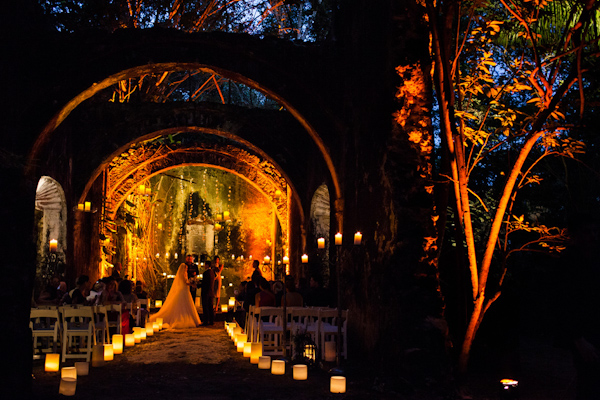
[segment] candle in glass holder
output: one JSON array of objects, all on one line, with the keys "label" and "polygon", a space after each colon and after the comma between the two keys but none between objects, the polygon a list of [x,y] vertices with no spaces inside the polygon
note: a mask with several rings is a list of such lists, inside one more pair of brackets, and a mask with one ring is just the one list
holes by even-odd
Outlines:
[{"label": "candle in glass holder", "polygon": [[236,346],[237,352],[242,352],[243,354],[245,342],[246,344],[247,342],[247,335],[245,334],[239,334],[238,337],[237,344]]},{"label": "candle in glass holder", "polygon": [[162,300],[155,300],[155,307],[159,308],[162,307],[162,302],[163,304]]},{"label": "candle in glass holder", "polygon": [[47,353],[45,359],[45,371],[50,372],[58,372],[59,370],[60,358],[60,354],[52,353]]},{"label": "candle in glass holder", "polygon": [[158,321],[157,323],[156,321],[152,323],[153,327],[153,331],[156,332],[158,332],[160,327],[159,326]]},{"label": "candle in glass holder", "polygon": [[134,327],[133,330],[134,340],[136,344],[139,343],[141,343],[141,328],[137,327]]},{"label": "candle in glass holder", "polygon": [[61,368],[61,377],[62,379],[66,378],[70,378],[77,379],[77,372],[76,367],[72,366],[74,367],[65,367]]},{"label": "candle in glass holder", "polygon": [[126,334],[125,337],[125,347],[131,347],[135,345],[135,338],[133,333],[129,334]]},{"label": "candle in glass holder", "polygon": [[325,238],[322,237],[317,239],[318,249],[324,249],[325,247]]},{"label": "candle in glass holder", "polygon": [[258,342],[252,342],[251,347],[251,351],[250,360],[251,364],[258,364],[259,358],[262,354],[262,343]]},{"label": "candle in glass holder", "polygon": [[83,203],[79,203],[77,206],[78,211],[84,211],[84,205]]},{"label": "candle in glass holder", "polygon": [[270,369],[271,367],[271,357],[269,356],[261,356],[259,357],[258,368],[261,369]]},{"label": "candle in glass holder", "polygon": [[251,357],[252,342],[245,342],[244,345],[243,352],[243,356],[249,358]]},{"label": "candle in glass holder", "polygon": [[222,304],[221,307],[221,312],[223,313],[227,313],[228,311],[228,305]]},{"label": "candle in glass holder", "polygon": [[330,380],[330,389],[331,393],[345,393],[346,391],[346,378],[342,376],[332,376]]},{"label": "candle in glass holder", "polygon": [[91,211],[91,202],[84,202],[84,211],[89,212]]},{"label": "candle in glass holder", "polygon": [[152,322],[147,322],[145,325],[145,329],[147,337],[148,336],[153,336],[154,333],[153,324]]},{"label": "candle in glass holder", "polygon": [[104,347],[104,361],[112,361],[114,358],[114,354],[113,345],[109,343],[107,343],[103,345]]},{"label": "candle in glass holder", "polygon": [[112,337],[113,350],[114,354],[122,354],[123,350],[123,339],[124,339],[123,335],[119,334],[113,334]]},{"label": "candle in glass holder", "polygon": [[293,366],[293,379],[296,380],[307,380],[307,378],[308,370],[307,365],[300,364],[298,364]]},{"label": "candle in glass holder", "polygon": [[162,330],[163,320],[163,318],[158,317],[157,319],[156,317],[156,322],[157,322],[159,326],[159,330]]},{"label": "candle in glass holder", "polygon": [[284,375],[285,373],[285,361],[281,360],[273,360],[271,364],[271,373],[274,375]]},{"label": "candle in glass holder", "polygon": [[223,216],[223,217],[225,221],[229,220],[230,216],[230,212],[228,211],[224,211]]}]

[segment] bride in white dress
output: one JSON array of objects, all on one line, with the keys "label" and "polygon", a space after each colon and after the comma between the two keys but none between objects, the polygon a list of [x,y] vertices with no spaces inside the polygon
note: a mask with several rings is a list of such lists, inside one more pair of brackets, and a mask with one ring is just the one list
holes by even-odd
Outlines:
[{"label": "bride in white dress", "polygon": [[192,328],[200,325],[201,321],[192,299],[187,276],[187,266],[184,262],[180,266],[174,279],[172,286],[162,307],[159,312],[150,316],[149,321],[153,322],[158,318],[163,318],[163,326],[166,328]]}]

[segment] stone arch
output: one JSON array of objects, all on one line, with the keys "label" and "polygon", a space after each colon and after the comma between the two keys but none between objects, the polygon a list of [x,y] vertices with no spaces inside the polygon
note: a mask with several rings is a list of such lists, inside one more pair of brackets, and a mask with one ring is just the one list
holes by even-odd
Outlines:
[{"label": "stone arch", "polygon": [[[263,93],[279,102],[303,127],[317,147],[328,169],[337,200],[342,198],[342,191],[340,181],[332,158],[324,141],[305,115],[283,96],[256,81],[245,76],[227,69],[201,63],[165,62],[138,66],[122,70],[88,87],[67,102],[44,127],[32,148],[29,157],[29,166],[35,165],[32,160],[36,159],[42,149],[50,139],[52,134],[71,112],[83,102],[92,97],[101,90],[105,89],[123,80],[151,73],[160,73],[166,71],[197,70],[216,74],[244,84]],[[31,173],[32,167],[28,167],[26,173]],[[337,221],[341,228],[341,219]],[[337,213],[340,218],[341,213]]]}]

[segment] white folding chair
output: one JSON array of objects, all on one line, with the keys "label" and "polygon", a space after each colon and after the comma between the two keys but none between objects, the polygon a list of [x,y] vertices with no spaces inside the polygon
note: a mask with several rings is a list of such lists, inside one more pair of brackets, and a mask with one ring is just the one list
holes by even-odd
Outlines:
[{"label": "white folding chair", "polygon": [[62,361],[65,362],[67,358],[84,358],[89,362],[91,357],[92,345],[96,343],[94,313],[91,307],[70,308],[66,307],[62,312],[63,329],[62,352]]},{"label": "white folding chair", "polygon": [[337,340],[341,340],[342,347],[340,356],[347,360],[347,332],[348,310],[342,310],[342,315],[341,338],[338,337],[338,309],[323,309],[319,311],[319,333],[320,335],[319,346],[322,352],[324,351],[325,341],[336,341],[336,353],[337,351]]},{"label": "white folding chair", "polygon": [[258,324],[258,330],[257,341],[262,343],[263,355],[278,355],[283,354],[283,312],[282,308],[276,307],[261,307],[258,313],[256,313]]},{"label": "white folding chair", "polygon": [[[30,312],[30,327],[32,331],[34,358],[40,358],[42,353],[51,351],[56,353],[61,335],[60,322],[60,315],[57,308],[46,308],[42,309],[32,308]],[[40,339],[40,343],[42,346],[39,350],[39,354],[35,353],[38,349],[38,338]],[[44,341],[47,344],[44,346]]]},{"label": "white folding chair", "polygon": [[93,306],[92,307],[94,314],[94,326],[96,338],[95,337],[95,342],[110,343],[110,339],[108,327],[108,307],[103,305]]},{"label": "white folding chair", "polygon": [[105,307],[107,308],[108,324],[109,338],[110,336],[110,330],[113,329],[116,334],[121,334],[122,322],[122,304],[110,304]]}]

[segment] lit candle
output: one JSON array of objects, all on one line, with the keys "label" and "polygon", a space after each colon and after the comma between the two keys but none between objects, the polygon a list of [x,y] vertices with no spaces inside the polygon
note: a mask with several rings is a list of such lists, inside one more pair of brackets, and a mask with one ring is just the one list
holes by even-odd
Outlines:
[{"label": "lit candle", "polygon": [[159,326],[159,330],[163,329],[162,328],[163,322],[163,318],[159,318],[161,317],[157,318],[156,317],[156,322],[157,322]]},{"label": "lit candle", "polygon": [[178,253],[175,253],[174,256],[175,260],[179,259],[178,258]]},{"label": "lit candle", "polygon": [[59,370],[60,358],[60,354],[52,353],[47,353],[45,359],[45,371],[50,372],[58,372]]},{"label": "lit candle", "polygon": [[269,356],[261,356],[259,357],[258,368],[261,369],[270,369],[271,367],[271,357]]},{"label": "lit candle", "polygon": [[251,347],[251,353],[250,360],[251,364],[258,364],[259,358],[262,354],[262,343],[256,342],[252,342]]},{"label": "lit candle", "polygon": [[147,322],[145,325],[145,329],[147,337],[148,336],[153,336],[154,333],[153,324],[152,322]]},{"label": "lit candle", "polygon": [[147,338],[146,330],[147,329],[139,327],[141,328],[139,329],[141,340],[146,340]]},{"label": "lit candle", "polygon": [[242,352],[243,354],[244,343],[248,342],[247,341],[247,335],[241,333],[236,335],[236,346],[237,352]]},{"label": "lit candle", "polygon": [[342,245],[342,234],[338,232],[335,236],[335,245]]},{"label": "lit candle", "polygon": [[145,194],[147,195],[151,194],[151,187],[149,186],[145,188]]},{"label": "lit candle", "polygon": [[145,194],[146,190],[145,191],[145,186],[144,184],[140,184],[138,188],[138,192],[141,194]]},{"label": "lit candle", "polygon": [[114,358],[114,352],[113,345],[111,344],[104,344],[104,361],[112,361]]},{"label": "lit candle", "polygon": [[280,190],[276,190],[275,195],[276,199],[279,199],[281,197],[282,193]]},{"label": "lit candle", "polygon": [[85,202],[84,205],[84,211],[88,212],[91,211],[91,202]]},{"label": "lit candle", "polygon": [[123,340],[124,338],[122,334],[113,334],[112,337],[113,350],[114,354],[122,354],[123,350]]},{"label": "lit candle", "polygon": [[225,221],[229,220],[230,216],[230,212],[228,211],[224,211],[223,216]]},{"label": "lit candle", "polygon": [[271,364],[271,373],[274,375],[284,375],[285,373],[285,361],[281,360],[273,360]]},{"label": "lit candle", "polygon": [[159,308],[162,307],[162,300],[155,300],[155,307]]},{"label": "lit candle", "polygon": [[270,258],[269,256],[265,256],[264,258],[264,262],[265,264],[269,264],[270,262]]},{"label": "lit candle", "polygon": [[160,329],[158,322],[156,322],[156,321],[152,323],[153,327],[153,331],[156,332],[158,332]]},{"label": "lit candle", "polygon": [[231,307],[235,307],[235,301],[236,303],[235,297],[230,297],[228,301],[228,306]]},{"label": "lit candle", "polygon": [[89,362],[75,362],[75,366],[77,375],[80,376],[87,376],[89,373]]},{"label": "lit candle", "polygon": [[76,384],[77,380],[72,378],[64,378],[60,380],[59,390],[59,394],[61,394],[65,396],[74,396],[76,391]]},{"label": "lit candle", "polygon": [[330,389],[331,393],[345,393],[346,391],[346,378],[342,376],[332,376],[330,380]]},{"label": "lit candle", "polygon": [[77,207],[78,210],[80,211],[84,211],[84,205],[83,203],[79,203]]},{"label": "lit candle", "polygon": [[303,264],[309,263],[308,262],[308,256],[307,254],[303,254],[301,257],[301,260]]},{"label": "lit candle", "polygon": [[253,257],[252,255],[249,255],[249,259],[250,261],[254,258]]},{"label": "lit candle", "polygon": [[67,378],[77,379],[77,372],[76,367],[72,366],[74,367],[65,367],[61,368],[61,377],[62,379]]},{"label": "lit candle", "polygon": [[158,229],[161,230],[162,230],[162,223],[158,223]]},{"label": "lit candle", "polygon": [[55,239],[51,239],[49,245],[49,250],[52,254],[53,253],[57,252],[57,240]]},{"label": "lit candle", "polygon": [[354,236],[354,245],[360,245],[362,240],[362,234],[360,232],[356,232]]},{"label": "lit candle", "polygon": [[219,223],[215,223],[214,228],[216,231],[220,231],[221,229],[221,225]]},{"label": "lit candle", "polygon": [[293,366],[293,379],[296,380],[307,380],[307,376],[308,372],[307,365],[299,364]]},{"label": "lit candle", "polygon": [[243,356],[246,357],[250,358],[251,356],[251,351],[252,343],[250,342],[246,342],[245,344],[244,342]]},{"label": "lit candle", "polygon": [[227,313],[228,311],[228,305],[223,304],[222,306],[221,304],[221,312],[223,313]]},{"label": "lit candle", "polygon": [[289,258],[288,256],[284,256],[283,259],[283,263],[285,264],[289,264]]},{"label": "lit candle", "polygon": [[136,344],[139,343],[141,343],[141,328],[137,327],[134,327],[133,330],[134,340]]},{"label": "lit candle", "polygon": [[319,237],[317,241],[318,247],[318,249],[324,249],[325,245],[325,240],[322,236],[320,239]]},{"label": "lit candle", "polygon": [[125,346],[127,347],[131,347],[135,345],[135,338],[133,333],[129,334],[126,334],[125,337]]}]

